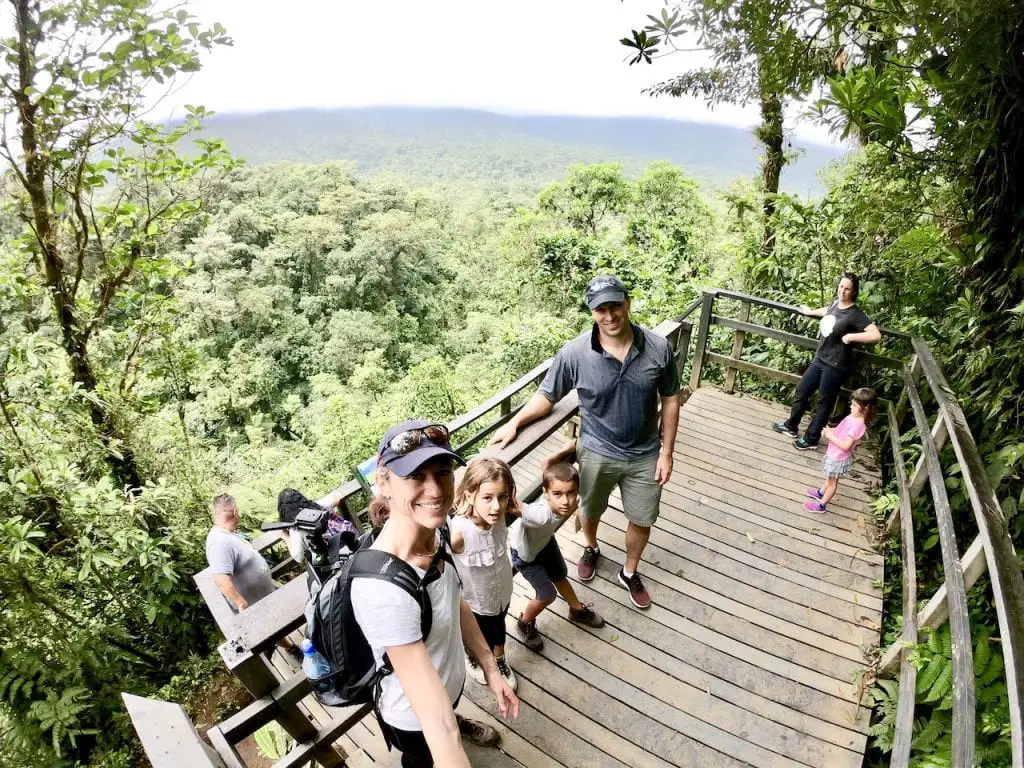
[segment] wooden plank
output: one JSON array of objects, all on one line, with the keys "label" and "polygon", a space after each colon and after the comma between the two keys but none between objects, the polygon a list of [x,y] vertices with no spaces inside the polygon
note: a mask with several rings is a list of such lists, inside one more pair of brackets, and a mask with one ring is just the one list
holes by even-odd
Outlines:
[{"label": "wooden plank", "polygon": [[453,433],[477,420],[489,412],[545,375],[550,367],[554,358],[549,358],[536,366],[522,377],[468,412],[457,417],[447,424],[449,431]]},{"label": "wooden plank", "polygon": [[137,696],[129,693],[122,693],[122,699],[148,759],[154,768],[179,768],[184,765],[200,768],[225,768],[225,764],[221,757],[201,739],[188,715],[180,705],[169,702]]},{"label": "wooden plank", "polygon": [[[683,766],[710,765],[734,766],[771,764],[791,768],[803,768],[802,764],[769,750],[761,742],[779,746],[771,733],[759,734],[763,739],[749,741],[694,716],[686,710],[687,694],[694,700],[698,694],[675,683],[672,688],[678,696],[673,702],[668,683],[655,670],[620,651],[611,644],[576,631],[563,625],[555,636],[548,636],[541,654],[523,657],[516,669],[521,679],[542,680],[546,690],[565,701],[581,698],[576,689],[583,685],[589,685],[604,696],[604,705],[593,716],[606,729],[620,734],[634,744],[630,750],[616,755],[632,766],[665,764],[647,757],[647,753],[664,756],[674,764]],[[512,598],[516,611],[525,606],[526,598],[519,593]],[[614,711],[622,711],[621,722],[611,719]],[[708,695],[701,690],[699,695],[706,707]],[[603,734],[598,730],[590,737],[601,739]],[[554,707],[556,699],[546,703]]]},{"label": "wooden plank", "polygon": [[728,480],[694,467],[688,471],[685,488],[674,480],[665,488],[674,491],[688,490],[697,495],[701,504],[706,498],[719,502],[726,506],[748,511],[759,517],[783,523],[812,532],[823,532],[827,539],[850,546],[851,552],[871,547],[867,536],[869,519],[862,515],[856,521],[840,515],[812,513],[795,504],[787,508],[780,506],[776,497],[761,493],[750,494],[736,492],[721,486],[730,484]]},{"label": "wooden plank", "polygon": [[[804,610],[780,611],[801,617],[802,624],[779,616],[774,601],[758,602],[748,586],[740,584],[734,591],[734,596],[722,595],[698,577],[704,572],[698,568],[692,575],[681,569],[673,573],[659,558],[641,561],[644,574],[652,582],[672,590],[673,610],[691,618],[720,633],[736,637],[762,632],[765,644],[771,643],[779,648],[779,654],[796,662],[841,679],[864,665],[864,646],[876,639],[875,633],[868,631],[875,622],[854,628],[839,624],[830,615],[810,614]],[[576,562],[582,551],[575,541],[562,541],[562,550]],[[622,551],[620,547],[614,547],[617,553]]]},{"label": "wooden plank", "polygon": [[[498,730],[501,737],[500,750],[526,768],[543,765],[555,768],[566,768],[560,763],[555,762],[551,756],[546,754],[518,734],[515,729],[515,721],[505,721],[493,715],[479,706],[467,696],[463,695],[456,709],[457,712],[465,717],[483,722]],[[472,683],[467,680],[467,687]]]},{"label": "wooden plank", "polygon": [[278,640],[304,623],[303,613],[308,599],[307,574],[303,573],[252,605],[237,617],[233,635],[227,636],[242,647],[257,653],[267,650]]},{"label": "wooden plank", "polygon": [[[802,568],[796,567],[796,560],[787,555],[765,556],[765,544],[748,535],[743,536],[733,544],[722,542],[723,536],[710,537],[694,532],[656,524],[652,530],[652,539],[664,542],[672,541],[673,546],[667,548],[680,554],[684,551],[706,552],[708,557],[747,576],[759,579],[761,574],[794,584],[825,596],[864,606],[877,612],[881,612],[881,598],[870,581],[858,579],[851,574],[837,573],[817,564],[804,563]],[[625,518],[621,513],[621,500],[614,508],[620,512],[621,522],[625,526]],[[674,533],[674,540],[666,538]]]},{"label": "wooden plank", "polygon": [[[848,687],[849,678],[838,679],[835,669],[825,672],[818,671],[803,665],[804,660],[793,653],[795,644],[780,638],[779,642],[780,652],[788,652],[792,659],[774,655],[762,648],[766,632],[753,626],[738,637],[731,637],[692,621],[686,626],[685,633],[704,645],[716,647],[736,658],[746,659],[772,673],[834,696],[839,688]],[[652,594],[654,606],[676,613],[675,606],[666,604],[675,598],[674,582],[668,561],[673,557],[672,553],[664,552],[657,555],[662,564],[659,569],[649,567],[640,569]],[[603,557],[598,564],[602,578],[619,590],[623,589],[617,581],[617,574],[624,561],[624,552],[602,536],[600,529],[598,538]],[[756,586],[749,586],[733,598],[751,604],[750,594],[758,598]],[[755,607],[768,611],[773,601],[766,596]],[[835,617],[839,621],[852,618],[852,610],[847,617]],[[564,547],[566,540],[559,534]]]},{"label": "wooden plank", "polygon": [[[682,766],[704,765],[737,768],[741,763],[708,747],[687,730],[665,724],[667,708],[655,699],[621,681],[590,659],[581,659],[552,641],[547,642],[542,654],[533,654],[520,644],[517,634],[509,644],[516,655],[516,672],[520,680],[520,692],[533,706],[548,713],[557,711],[566,727],[624,765],[662,767],[667,764]],[[522,596],[515,596],[516,612],[526,602]],[[587,764],[580,760],[575,764]]]},{"label": "wooden plank", "polygon": [[920,434],[923,452],[925,456],[934,509],[938,525],[945,581],[948,597],[953,653],[953,690],[952,761],[954,765],[973,766],[975,761],[975,694],[971,639],[964,581],[961,569],[951,512],[938,453],[932,440],[923,404],[911,377],[910,368],[906,367],[904,373],[909,399]]},{"label": "wooden plank", "polygon": [[842,571],[869,579],[872,583],[881,576],[882,570],[879,565],[868,560],[868,551],[846,555],[822,546],[813,533],[802,538],[803,531],[790,529],[783,524],[761,519],[746,519],[693,502],[689,502],[682,497],[674,497],[672,501],[666,500],[664,492],[659,521],[666,520],[680,527],[690,529],[708,536],[721,535],[725,541],[737,535],[745,537],[749,534],[758,542],[769,542],[772,549],[779,549],[803,561],[812,561],[834,571]]},{"label": "wooden plank", "polygon": [[703,366],[707,355],[707,344],[714,304],[715,292],[704,290],[702,297],[702,307],[698,330],[698,334],[695,346],[691,371],[690,386],[692,390],[697,390],[700,384]]},{"label": "wooden plank", "polygon": [[[710,683],[698,687],[681,682],[652,661],[649,647],[644,646],[643,655],[630,654],[625,647],[644,645],[616,627],[591,630],[570,623],[564,609],[555,613],[562,622],[548,621],[543,655],[562,665],[564,658],[573,659],[568,672],[582,676],[595,674],[586,665],[615,674],[600,687],[608,693],[670,727],[718,751],[750,764],[785,764],[791,760],[800,764],[859,767],[862,761],[860,754],[812,739],[709,692]],[[533,593],[524,585],[514,595],[513,604],[517,612]]]},{"label": "wooden plank", "polygon": [[[734,335],[734,340],[731,357],[736,360],[740,359],[744,341],[745,331],[737,328]],[[734,390],[737,373],[736,367],[728,367],[723,388],[726,392],[730,393]],[[749,320],[750,310],[750,303],[742,300],[739,312],[739,321],[745,323]],[[715,314],[711,321],[721,325],[720,318]]]},{"label": "wooden plank", "polygon": [[[702,450],[686,440],[677,443],[674,455],[678,466],[682,465],[685,471],[699,470],[707,474],[721,477],[739,492],[777,496],[781,503],[792,506],[799,502],[800,507],[806,499],[805,490],[808,485],[820,486],[821,477],[820,470],[813,476],[799,475],[792,470],[784,474],[756,464],[749,460],[738,460],[734,457],[721,456],[709,449]],[[826,518],[842,517],[854,524],[858,516],[863,516],[868,499],[861,493],[841,482],[835,501],[830,503]]]},{"label": "wooden plank", "polygon": [[754,374],[768,379],[784,381],[795,386],[800,381],[800,376],[792,373],[774,369],[768,367],[742,360],[734,360],[727,356],[711,352],[706,352],[705,361],[719,364],[727,367],[733,367],[741,371]]},{"label": "wooden plank", "polygon": [[893,409],[888,409],[888,421],[901,514],[902,599],[903,613],[903,629],[900,643],[902,647],[896,722],[889,768],[908,768],[914,724],[914,712],[916,685],[916,668],[910,661],[910,648],[918,643],[916,607],[917,600],[916,563],[912,510],[912,506],[905,469],[900,454],[899,428]]},{"label": "wooden plank", "polygon": [[[850,681],[840,681],[806,670],[712,631],[671,609],[672,600],[658,601],[641,613],[632,606],[627,593],[617,581],[615,575],[622,565],[624,553],[602,542],[602,559],[599,563],[598,577],[582,585],[571,572],[575,589],[581,600],[594,603],[600,613],[616,628],[634,620],[636,627],[632,634],[673,657],[677,664],[689,664],[704,675],[724,680],[764,698],[843,728],[858,729],[858,717],[866,722],[871,710],[859,707]],[[542,622],[539,626],[543,634],[545,630]]]},{"label": "wooden plank", "polygon": [[[566,766],[608,766],[616,768],[626,768],[627,765],[601,749],[601,744],[591,744],[575,734],[575,727],[582,718],[574,708],[566,703],[556,711],[544,711],[535,706],[526,698],[520,696],[520,717],[512,726],[519,736],[556,762]],[[491,707],[494,696],[488,690],[469,682],[462,695],[481,708]],[[599,692],[590,691],[582,684],[577,696],[582,699],[584,693],[589,694],[592,703],[599,703],[604,699]],[[536,765],[548,765],[545,761]],[[507,647],[515,644],[510,641]]]},{"label": "wooden plank", "polygon": [[[727,604],[740,604],[835,639],[874,645],[878,636],[873,628],[879,623],[879,613],[855,604],[800,591],[796,588],[725,563],[726,571],[714,568],[715,559],[702,563],[699,554],[666,548],[661,541],[648,544],[642,564],[642,571],[651,584],[667,587],[669,591],[682,592],[684,582],[702,583],[713,595],[725,597],[732,603],[709,599],[709,605],[715,610],[723,610]],[[598,540],[603,552],[616,556],[623,552],[625,523],[601,526],[598,531]],[[803,660],[794,647],[790,653],[800,664]],[[751,626],[748,634],[755,635],[766,630]],[[752,636],[748,640],[756,646],[761,641]],[[616,516],[607,512],[610,520]],[[611,579],[618,583],[613,573]]]},{"label": "wooden plank", "polygon": [[915,338],[912,344],[950,433],[950,440],[963,472],[963,484],[967,491],[983,543],[999,625],[1010,705],[1011,743],[1014,766],[1024,766],[1024,577],[1000,506],[964,414],[931,351],[921,339]]},{"label": "wooden plank", "polygon": [[[605,628],[594,630],[566,622],[553,622],[552,615],[567,620],[568,605],[558,600],[542,614],[539,623],[542,634],[566,644],[574,634],[585,633],[601,637],[632,657],[661,671],[666,682],[657,689],[667,691],[667,703],[673,704],[673,690],[681,686],[698,694],[692,714],[712,724],[726,718],[723,729],[742,728],[742,722],[761,724],[767,720],[782,738],[795,732],[831,744],[856,755],[861,755],[865,739],[847,724],[836,725],[819,718],[819,711],[807,715],[791,707],[784,686],[777,678],[765,683],[779,700],[761,695],[748,686],[742,669],[736,670],[744,685],[738,685],[690,662],[693,654],[683,651],[671,656],[667,651],[687,642],[670,629],[648,619],[629,605],[626,598],[625,605],[609,600],[600,601],[600,613],[608,622]],[[799,689],[797,695],[806,695],[808,707],[814,709],[818,699],[827,700],[823,695]],[[529,585],[516,578],[516,594],[524,599],[534,594]],[[576,590],[587,596],[590,586],[577,584]],[[714,651],[702,649],[704,655]]]}]

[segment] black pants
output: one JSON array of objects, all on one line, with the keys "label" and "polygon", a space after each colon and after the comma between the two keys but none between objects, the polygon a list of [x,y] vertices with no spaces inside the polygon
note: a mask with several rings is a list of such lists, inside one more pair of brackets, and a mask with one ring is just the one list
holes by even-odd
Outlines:
[{"label": "black pants", "polygon": [[790,416],[785,423],[792,430],[798,432],[801,419],[809,407],[812,396],[817,391],[818,395],[817,408],[804,436],[806,442],[813,445],[820,441],[822,430],[826,424],[835,405],[847,373],[825,363],[816,357],[801,378],[797,386]]},{"label": "black pants", "polygon": [[[377,711],[377,720],[389,750],[393,747],[402,753],[401,764],[402,768],[431,768],[435,765],[428,745],[422,731],[408,731],[396,728],[385,722]],[[458,706],[461,694],[452,705],[453,709]],[[460,716],[456,715],[457,721]]]}]

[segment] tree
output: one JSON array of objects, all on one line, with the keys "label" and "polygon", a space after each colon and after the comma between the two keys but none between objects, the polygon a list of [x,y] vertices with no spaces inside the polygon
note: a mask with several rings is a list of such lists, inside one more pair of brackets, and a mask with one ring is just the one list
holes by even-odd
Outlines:
[{"label": "tree", "polygon": [[175,74],[199,69],[199,51],[230,42],[219,25],[203,30],[184,10],[162,10],[154,0],[79,0],[63,3],[9,0],[15,34],[3,41],[5,52],[0,63],[3,129],[0,148],[16,193],[12,205],[27,228],[20,244],[32,257],[38,278],[46,287],[72,379],[84,394],[90,418],[107,447],[107,460],[119,484],[137,489],[142,482],[126,431],[111,406],[104,374],[97,364],[93,344],[125,290],[158,276],[168,263],[160,254],[160,242],[183,220],[200,211],[200,182],[205,173],[222,171],[231,162],[222,144],[214,141],[196,141],[200,152],[187,160],[175,151],[175,143],[197,130],[205,110],[191,106],[184,121],[165,133],[141,118],[147,89],[170,83]]},{"label": "tree", "polygon": [[[710,106],[725,102],[742,105],[758,103],[762,121],[754,133],[762,145],[763,225],[762,251],[769,256],[775,246],[774,215],[781,171],[785,163],[784,113],[788,103],[806,96],[831,68],[840,48],[827,25],[822,22],[819,10],[797,0],[686,0],[674,6],[671,13],[663,8],[659,16],[649,15],[650,24],[620,42],[634,51],[630,65],[686,50],[711,53],[711,66],[694,68],[652,87],[648,92],[654,96],[667,95],[677,97],[688,95],[703,98]],[[695,48],[679,49],[675,41],[690,33],[698,39]]]}]

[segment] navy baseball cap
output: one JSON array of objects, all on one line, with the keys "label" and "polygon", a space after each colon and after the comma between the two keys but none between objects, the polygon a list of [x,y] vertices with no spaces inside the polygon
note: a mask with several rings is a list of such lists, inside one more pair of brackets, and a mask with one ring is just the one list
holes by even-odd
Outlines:
[{"label": "navy baseball cap", "polygon": [[585,296],[588,307],[593,310],[602,304],[610,302],[624,302],[628,297],[628,291],[622,282],[616,277],[609,275],[601,275],[592,279],[587,286]]},{"label": "navy baseball cap", "polygon": [[[378,463],[397,475],[403,477],[410,475],[425,463],[438,458],[447,458],[464,466],[465,462],[450,446],[447,430],[444,426],[428,420],[409,420],[396,425],[387,431],[381,441],[378,453]],[[431,436],[429,427],[441,427],[436,431],[444,433]],[[393,444],[401,436],[397,449]]]}]

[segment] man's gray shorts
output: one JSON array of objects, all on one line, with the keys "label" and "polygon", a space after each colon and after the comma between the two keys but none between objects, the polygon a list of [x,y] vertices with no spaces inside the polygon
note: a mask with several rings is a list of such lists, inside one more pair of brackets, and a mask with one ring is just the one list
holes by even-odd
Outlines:
[{"label": "man's gray shorts", "polygon": [[581,514],[589,520],[599,520],[607,507],[610,494],[615,487],[619,486],[625,517],[638,526],[652,527],[659,515],[662,486],[655,480],[658,454],[631,461],[609,458],[581,446],[578,450],[580,477]]}]

